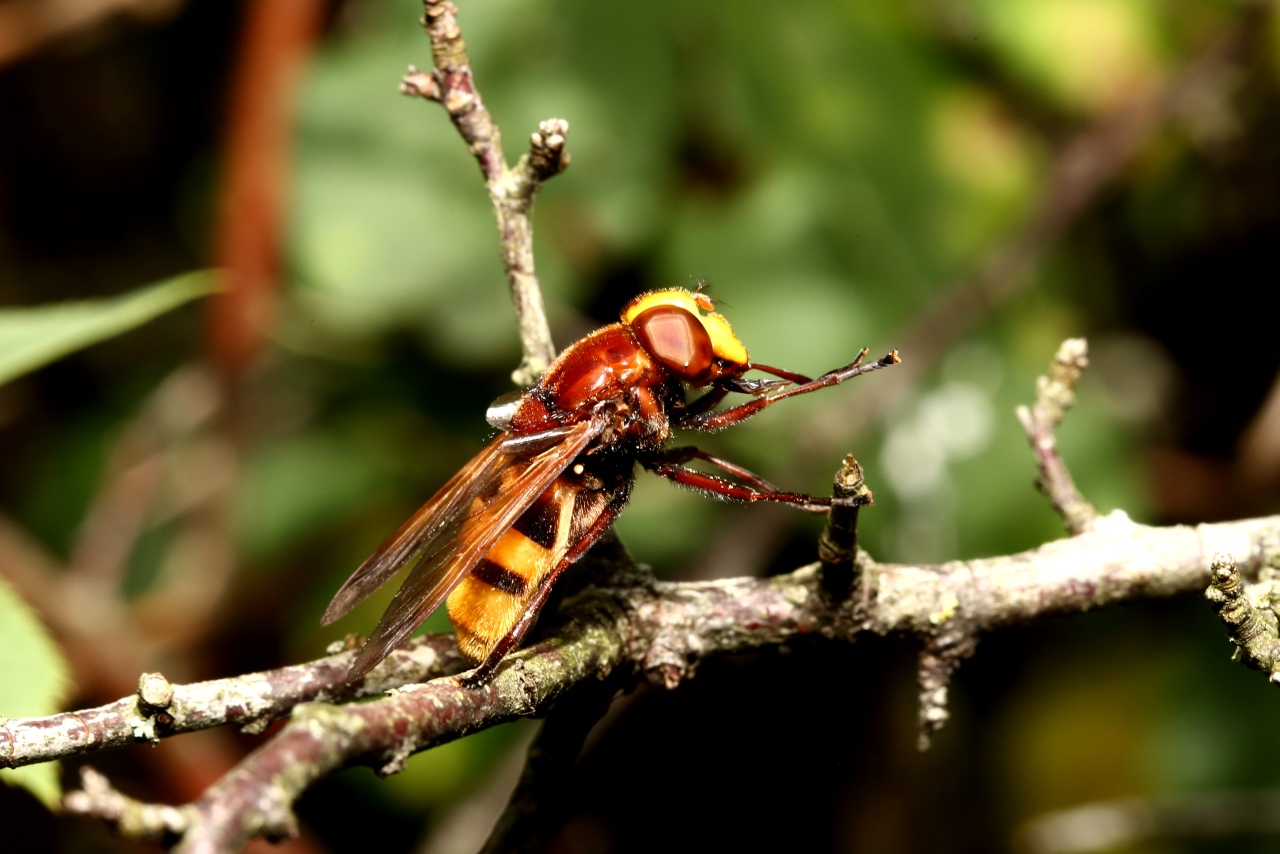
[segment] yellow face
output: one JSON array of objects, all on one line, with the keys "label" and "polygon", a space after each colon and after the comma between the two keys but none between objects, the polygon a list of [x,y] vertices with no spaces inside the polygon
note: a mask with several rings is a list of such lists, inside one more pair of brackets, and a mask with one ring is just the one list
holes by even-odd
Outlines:
[{"label": "yellow face", "polygon": [[673,307],[685,310],[699,321],[710,338],[713,352],[716,357],[732,364],[745,366],[749,361],[746,348],[733,332],[729,323],[723,316],[713,311],[714,305],[712,300],[704,294],[691,292],[683,289],[668,289],[645,293],[635,299],[624,308],[621,317],[625,323],[630,324],[642,313],[649,309],[657,307]]}]

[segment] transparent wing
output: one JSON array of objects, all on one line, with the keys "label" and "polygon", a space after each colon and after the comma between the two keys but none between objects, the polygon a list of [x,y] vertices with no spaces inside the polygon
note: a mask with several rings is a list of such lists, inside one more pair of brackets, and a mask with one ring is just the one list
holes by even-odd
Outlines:
[{"label": "transparent wing", "polygon": [[354,572],[335,595],[322,618],[322,625],[327,625],[344,616],[370,595],[421,551],[429,541],[456,533],[474,499],[495,491],[499,486],[503,470],[518,458],[502,452],[503,442],[508,438],[504,433],[493,440],[458,472],[370,555]]},{"label": "transparent wing", "polygon": [[[417,553],[422,555],[355,660],[348,679],[354,679],[370,670],[417,629],[540,495],[600,433],[605,423],[600,419],[592,419],[563,429],[563,439],[531,456],[511,456],[501,450],[508,436],[501,436],[488,446],[362,565],[334,599],[325,620],[342,598],[343,613],[370,593]],[[349,606],[343,596],[348,588],[354,589]]]}]

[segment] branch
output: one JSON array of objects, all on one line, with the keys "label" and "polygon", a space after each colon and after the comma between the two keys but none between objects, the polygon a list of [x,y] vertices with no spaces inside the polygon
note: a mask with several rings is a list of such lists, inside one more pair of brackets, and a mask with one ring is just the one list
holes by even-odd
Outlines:
[{"label": "branch", "polygon": [[143,674],[138,693],[100,707],[38,718],[0,719],[0,768],[12,768],[134,743],[156,743],[163,737],[225,725],[234,725],[253,733],[263,732],[271,722],[288,716],[293,708],[303,702],[344,702],[378,695],[403,685],[457,672],[465,667],[449,634],[422,637],[400,649],[362,679],[349,683],[345,679],[356,654],[353,649],[305,664],[195,684],[172,686],[159,674]]},{"label": "branch", "polygon": [[138,841],[162,843],[171,841],[181,836],[189,826],[185,809],[161,805],[146,804],[121,793],[114,789],[105,777],[90,767],[83,767],[81,771],[81,789],[67,794],[64,799],[64,807],[73,814],[93,815],[112,826],[121,836]]},{"label": "branch", "polygon": [[1083,497],[1076,487],[1056,447],[1055,433],[1066,413],[1075,402],[1074,387],[1088,363],[1086,339],[1078,338],[1065,340],[1060,347],[1051,366],[1049,375],[1038,377],[1036,401],[1032,407],[1019,406],[1015,412],[1030,442],[1039,470],[1036,485],[1049,499],[1054,509],[1063,519],[1069,533],[1078,534],[1088,530],[1098,517],[1098,510]]},{"label": "branch", "polygon": [[206,347],[209,358],[231,390],[238,386],[268,345],[280,302],[282,246],[288,223],[290,160],[296,143],[295,120],[299,99],[296,93],[323,25],[327,4],[321,0],[250,0],[239,5],[242,11],[220,158],[212,252],[214,263],[225,271],[225,287],[211,298],[206,315]]},{"label": "branch", "polygon": [[631,682],[640,679],[675,687],[709,657],[818,637],[847,643],[863,633],[910,633],[945,645],[947,637],[976,638],[982,632],[1062,614],[1200,590],[1209,582],[1208,555],[1222,551],[1249,556],[1244,567],[1253,572],[1280,558],[1280,516],[1201,526],[1152,527],[1136,524],[1119,512],[1103,517],[1085,534],[1015,555],[936,565],[898,565],[859,561],[874,598],[835,603],[824,591],[818,563],[780,577],[693,583],[655,583],[588,589],[566,605],[567,625],[550,638],[511,657],[488,688],[471,692],[450,676],[399,690],[385,699],[339,707],[310,703],[295,707],[293,720],[188,808],[192,817],[177,851],[190,852],[232,851],[256,834],[274,838],[294,832],[292,804],[312,783],[337,769],[354,764],[371,764],[382,774],[397,772],[409,754],[516,718],[542,714],[576,686],[612,675]]},{"label": "branch", "polygon": [[555,353],[534,266],[531,223],[528,215],[537,191],[545,181],[567,168],[570,158],[564,147],[569,123],[557,117],[543,122],[531,138],[530,151],[512,168],[508,168],[502,146],[501,133],[476,88],[465,45],[456,19],[457,9],[454,3],[425,0],[422,22],[432,46],[434,67],[429,73],[412,66],[402,80],[400,92],[442,103],[479,166],[497,218],[504,268],[507,275],[519,324],[523,358],[512,379],[520,386],[531,386],[554,359]]}]

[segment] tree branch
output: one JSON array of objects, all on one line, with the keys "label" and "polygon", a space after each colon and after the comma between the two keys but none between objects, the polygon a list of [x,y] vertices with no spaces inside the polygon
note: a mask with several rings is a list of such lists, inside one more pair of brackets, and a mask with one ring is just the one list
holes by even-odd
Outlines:
[{"label": "tree branch", "polygon": [[271,722],[289,715],[294,707],[305,702],[343,702],[377,695],[400,686],[460,671],[466,667],[457,652],[451,635],[434,635],[417,639],[398,650],[362,679],[349,683],[345,679],[356,654],[354,649],[301,665],[188,685],[171,686],[160,674],[143,674],[138,693],[99,707],[38,718],[0,719],[0,768],[11,768],[134,743],[155,743],[164,737],[225,725],[236,725],[250,732],[263,732]]},{"label": "tree branch", "polygon": [[555,352],[534,267],[531,224],[529,214],[536,192],[545,181],[567,168],[570,158],[565,146],[569,123],[557,117],[543,122],[531,138],[530,151],[512,168],[508,168],[502,146],[500,129],[484,104],[475,83],[453,3],[425,0],[422,22],[432,46],[434,68],[429,73],[412,66],[402,80],[400,92],[442,103],[479,166],[492,202],[500,233],[502,258],[518,320],[523,358],[512,379],[520,386],[531,386],[553,361]]},{"label": "tree branch", "polygon": [[1085,534],[1015,555],[934,565],[900,565],[861,561],[873,598],[836,603],[824,591],[818,563],[769,579],[744,578],[713,582],[632,584],[624,587],[589,588],[566,605],[567,625],[550,638],[511,657],[488,688],[471,692],[449,677],[398,690],[385,699],[339,707],[310,703],[295,707],[293,720],[190,806],[192,817],[178,850],[188,852],[232,851],[256,834],[274,838],[294,832],[291,805],[312,782],[346,765],[371,764],[384,774],[397,772],[409,754],[487,727],[543,712],[577,685],[614,674],[631,682],[641,678],[674,687],[708,657],[818,637],[847,642],[864,633],[909,633],[944,645],[947,637],[975,638],[985,631],[1134,600],[1202,590],[1209,581],[1209,556],[1220,551],[1247,556],[1242,566],[1253,572],[1280,558],[1280,517],[1187,527],[1148,527],[1116,512],[1102,518]]}]

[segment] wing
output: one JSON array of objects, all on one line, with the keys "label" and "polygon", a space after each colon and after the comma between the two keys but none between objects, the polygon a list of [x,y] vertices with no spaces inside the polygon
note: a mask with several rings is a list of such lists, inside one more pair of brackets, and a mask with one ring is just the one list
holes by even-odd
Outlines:
[{"label": "wing", "polygon": [[381,586],[423,549],[430,540],[456,531],[474,499],[498,488],[503,469],[515,459],[501,451],[506,437],[505,433],[493,440],[374,551],[354,572],[335,595],[322,618],[322,625],[328,625],[344,616]]},{"label": "wing", "polygon": [[357,657],[348,678],[352,680],[367,672],[407,638],[445,599],[525,511],[600,433],[606,423],[597,417],[555,432],[564,434],[559,441],[531,456],[505,453],[504,449],[511,436],[502,436],[492,442],[367,560],[339,592],[328,612],[344,613],[366,596],[417,553],[422,555]]}]

